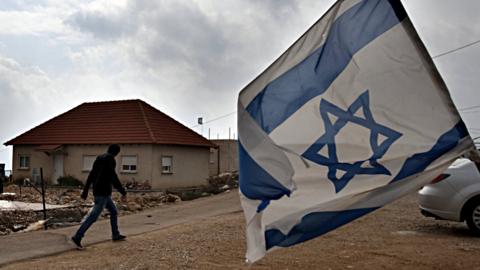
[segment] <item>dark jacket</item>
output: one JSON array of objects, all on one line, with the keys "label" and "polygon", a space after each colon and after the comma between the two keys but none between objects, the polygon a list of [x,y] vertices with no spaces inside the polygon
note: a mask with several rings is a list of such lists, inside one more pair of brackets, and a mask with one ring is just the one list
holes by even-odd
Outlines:
[{"label": "dark jacket", "polygon": [[95,161],[90,172],[85,186],[81,197],[86,199],[90,185],[93,185],[93,192],[94,196],[110,196],[112,193],[112,186],[116,188],[122,195],[126,195],[126,191],[121,184],[115,171],[116,163],[115,159],[113,155],[105,152],[105,154],[98,156]]}]

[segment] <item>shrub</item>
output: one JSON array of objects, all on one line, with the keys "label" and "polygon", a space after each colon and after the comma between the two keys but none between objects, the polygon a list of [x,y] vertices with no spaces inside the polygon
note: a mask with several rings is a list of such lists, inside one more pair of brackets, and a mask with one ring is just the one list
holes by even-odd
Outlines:
[{"label": "shrub", "polygon": [[81,186],[83,187],[84,186],[83,182],[73,176],[69,175],[61,177],[60,176],[57,180],[59,186],[70,186],[74,187]]},{"label": "shrub", "polygon": [[24,185],[24,181],[25,177],[17,177],[13,182],[14,184],[18,186],[22,186]]}]

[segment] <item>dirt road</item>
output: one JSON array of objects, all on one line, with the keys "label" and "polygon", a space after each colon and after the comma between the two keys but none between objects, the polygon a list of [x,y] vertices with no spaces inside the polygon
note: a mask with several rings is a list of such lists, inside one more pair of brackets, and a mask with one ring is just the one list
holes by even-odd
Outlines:
[{"label": "dirt road", "polygon": [[472,237],[464,224],[427,219],[420,215],[416,203],[416,195],[412,194],[399,201],[314,240],[291,248],[278,250],[270,253],[262,260],[249,268],[244,262],[245,245],[243,213],[238,213],[220,216],[199,222],[175,226],[151,233],[130,237],[125,242],[115,243],[108,242],[92,246],[83,251],[73,251],[54,256],[12,264],[1,269],[480,269],[480,238]]}]

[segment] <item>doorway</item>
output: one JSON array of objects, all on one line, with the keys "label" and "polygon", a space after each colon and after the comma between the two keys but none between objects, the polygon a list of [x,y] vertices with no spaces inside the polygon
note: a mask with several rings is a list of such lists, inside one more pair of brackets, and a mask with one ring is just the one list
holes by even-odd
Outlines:
[{"label": "doorway", "polygon": [[62,154],[54,154],[53,159],[54,157],[54,162],[52,178],[52,184],[58,184],[57,178],[65,176],[64,175],[64,155]]}]

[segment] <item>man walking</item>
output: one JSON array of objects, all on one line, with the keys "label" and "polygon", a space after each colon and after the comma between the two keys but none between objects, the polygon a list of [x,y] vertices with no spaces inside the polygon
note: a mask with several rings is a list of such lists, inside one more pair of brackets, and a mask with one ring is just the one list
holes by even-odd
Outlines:
[{"label": "man walking", "polygon": [[89,227],[95,222],[105,207],[109,210],[112,235],[112,240],[115,241],[123,240],[127,238],[119,233],[117,219],[118,211],[111,197],[112,191],[112,186],[116,188],[122,195],[122,201],[126,201],[126,192],[121,184],[115,171],[116,164],[115,157],[120,151],[120,145],[113,144],[108,147],[107,153],[101,155],[97,157],[90,172],[82,193],[81,198],[85,200],[87,198],[90,185],[93,185],[94,205],[76,233],[71,239],[74,242],[78,249],[83,249],[81,241]]}]

